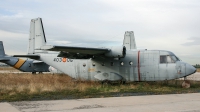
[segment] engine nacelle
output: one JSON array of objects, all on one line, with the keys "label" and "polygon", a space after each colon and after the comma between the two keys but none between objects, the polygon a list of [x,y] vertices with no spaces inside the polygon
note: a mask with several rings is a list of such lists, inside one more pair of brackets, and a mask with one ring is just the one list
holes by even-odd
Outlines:
[{"label": "engine nacelle", "polygon": [[[125,57],[126,53],[126,47],[124,46],[113,46],[109,48],[110,50],[110,52],[106,53],[105,56],[115,58],[121,58]],[[106,46],[106,48],[107,48],[107,47]]]}]

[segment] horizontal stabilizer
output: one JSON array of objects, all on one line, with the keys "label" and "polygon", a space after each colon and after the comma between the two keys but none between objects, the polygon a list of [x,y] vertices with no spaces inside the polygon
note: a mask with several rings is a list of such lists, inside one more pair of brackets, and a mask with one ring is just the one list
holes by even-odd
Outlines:
[{"label": "horizontal stabilizer", "polygon": [[45,63],[43,61],[34,60],[33,62],[34,64]]},{"label": "horizontal stabilizer", "polygon": [[34,59],[39,59],[40,57],[40,55],[31,54],[29,55],[13,55],[13,57],[21,57]]},{"label": "horizontal stabilizer", "polygon": [[11,59],[5,58],[0,58],[0,61],[9,61]]}]

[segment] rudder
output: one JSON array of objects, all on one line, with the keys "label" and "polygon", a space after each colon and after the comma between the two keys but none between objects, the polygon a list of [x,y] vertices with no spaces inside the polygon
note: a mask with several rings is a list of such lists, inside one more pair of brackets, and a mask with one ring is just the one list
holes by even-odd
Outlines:
[{"label": "rudder", "polygon": [[0,57],[4,57],[5,55],[5,53],[3,43],[4,42],[0,41]]},{"label": "rudder", "polygon": [[46,39],[43,26],[42,19],[40,18],[35,18],[37,19],[32,19],[30,23],[30,30],[29,39],[28,54],[34,54],[38,52],[45,52],[42,50],[35,50],[38,49],[42,46],[46,44]]},{"label": "rudder", "polygon": [[132,49],[137,49],[135,41],[134,32],[132,31],[126,31],[124,35],[123,47],[124,46],[125,46],[127,50]]}]

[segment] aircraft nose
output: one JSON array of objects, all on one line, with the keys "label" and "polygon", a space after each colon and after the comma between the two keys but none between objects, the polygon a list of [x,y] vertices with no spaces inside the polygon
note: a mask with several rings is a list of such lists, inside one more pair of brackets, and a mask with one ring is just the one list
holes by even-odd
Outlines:
[{"label": "aircraft nose", "polygon": [[187,65],[186,70],[186,75],[190,75],[196,72],[196,68],[191,65],[187,64],[186,67]]}]

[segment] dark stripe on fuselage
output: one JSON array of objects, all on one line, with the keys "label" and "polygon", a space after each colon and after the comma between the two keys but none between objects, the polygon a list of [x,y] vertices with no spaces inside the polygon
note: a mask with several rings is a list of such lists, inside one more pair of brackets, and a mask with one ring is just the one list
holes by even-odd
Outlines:
[{"label": "dark stripe on fuselage", "polygon": [[19,58],[17,62],[14,66],[14,68],[19,69],[26,61],[27,60],[20,59]]},{"label": "dark stripe on fuselage", "polygon": [[140,51],[138,51],[138,81],[142,80],[140,78]]}]

